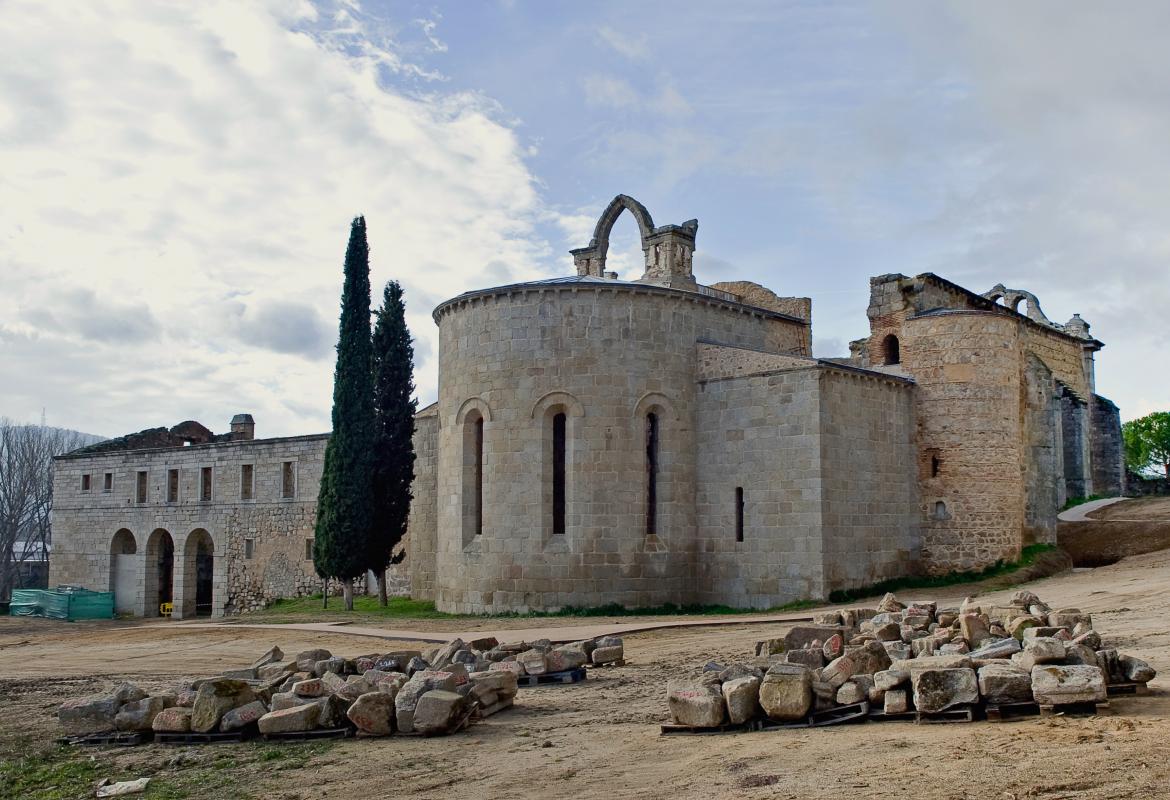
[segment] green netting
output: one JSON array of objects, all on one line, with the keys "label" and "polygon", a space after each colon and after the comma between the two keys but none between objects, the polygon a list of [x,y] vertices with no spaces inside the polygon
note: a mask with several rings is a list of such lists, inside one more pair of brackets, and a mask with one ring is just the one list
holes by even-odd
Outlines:
[{"label": "green netting", "polygon": [[93,592],[86,590],[56,591],[26,589],[13,591],[10,607],[10,616],[37,616],[63,620],[96,619],[108,619],[114,617],[113,604],[113,594],[108,592]]}]

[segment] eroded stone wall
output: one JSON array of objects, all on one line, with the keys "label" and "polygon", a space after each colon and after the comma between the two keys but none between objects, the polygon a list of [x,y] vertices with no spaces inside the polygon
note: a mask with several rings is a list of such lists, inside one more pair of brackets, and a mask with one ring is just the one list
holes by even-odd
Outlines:
[{"label": "eroded stone wall", "polygon": [[1117,406],[1106,398],[1094,394],[1091,405],[1091,444],[1092,476],[1094,493],[1104,497],[1119,496],[1123,494],[1125,483],[1124,445],[1121,432],[1120,412]]}]

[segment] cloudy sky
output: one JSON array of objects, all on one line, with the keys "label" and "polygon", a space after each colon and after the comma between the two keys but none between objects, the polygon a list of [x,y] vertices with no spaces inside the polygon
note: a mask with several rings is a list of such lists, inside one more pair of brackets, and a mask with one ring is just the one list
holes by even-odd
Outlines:
[{"label": "cloudy sky", "polygon": [[[1107,347],[1098,357],[1098,391],[1120,403],[1125,419],[1170,406],[1165,314],[1170,295],[1170,3],[902,2],[479,2],[155,2],[0,0],[0,415],[110,435],[194,418],[222,431],[233,412],[252,411],[262,436],[327,430],[342,257],[351,216],[367,215],[375,287],[393,277],[405,284],[422,403],[435,396],[435,304],[469,288],[573,272],[567,249],[586,244],[594,219],[613,194],[630,193],[646,204],[659,224],[700,219],[696,272],[701,282],[749,278],[787,295],[812,296],[817,355],[839,355],[866,330],[869,275],[935,271],[979,292],[997,283],[1033,291],[1056,322],[1080,312]],[[610,262],[626,277],[637,277],[635,225],[620,219]]]}]

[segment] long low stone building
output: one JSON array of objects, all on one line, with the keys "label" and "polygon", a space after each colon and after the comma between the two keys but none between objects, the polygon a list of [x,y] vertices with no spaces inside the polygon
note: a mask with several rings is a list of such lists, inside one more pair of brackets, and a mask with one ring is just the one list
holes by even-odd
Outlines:
[{"label": "long low stone building", "polygon": [[[741,607],[767,607],[912,573],[973,569],[1016,556],[1028,542],[1054,542],[1056,510],[1071,496],[1119,493],[1123,474],[1118,410],[1095,392],[1093,360],[1101,345],[1077,315],[1064,325],[1048,321],[1034,295],[1000,286],[979,295],[934,275],[886,275],[871,279],[870,333],[840,359],[818,359],[811,355],[811,303],[746,281],[700,286],[691,272],[698,222],[657,226],[641,203],[619,195],[601,216],[589,246],[573,251],[577,275],[467,292],[434,309],[440,344],[438,400],[416,417],[416,477],[404,567],[392,576],[398,589],[453,613],[548,610],[571,606],[720,603]],[[162,597],[171,597],[176,615],[237,613],[281,597],[320,590],[310,559],[316,494],[326,436],[257,440],[245,414],[221,437],[191,422],[88,448],[56,460],[53,581],[114,589],[121,609],[151,615]],[[647,270],[634,282],[605,270],[610,229],[627,210],[640,228]]]}]

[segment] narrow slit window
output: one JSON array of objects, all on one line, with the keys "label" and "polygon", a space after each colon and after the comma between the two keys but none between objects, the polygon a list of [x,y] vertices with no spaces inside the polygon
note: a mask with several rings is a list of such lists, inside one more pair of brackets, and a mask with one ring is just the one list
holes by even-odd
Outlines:
[{"label": "narrow slit window", "polygon": [[113,492],[113,473],[108,472],[104,474],[103,492],[108,493]]},{"label": "narrow slit window", "polygon": [[167,479],[167,503],[174,503],[178,502],[179,486],[179,469],[169,469]]},{"label": "narrow slit window", "polygon": [[147,491],[148,473],[145,471],[138,471],[136,477],[136,502],[141,504],[147,502]]},{"label": "narrow slit window", "polygon": [[744,491],[743,487],[736,487],[735,492],[735,510],[736,542],[744,542],[744,512],[745,508]]},{"label": "narrow slit window", "polygon": [[85,492],[89,492],[91,489],[91,474],[83,474],[81,477],[81,491]]},{"label": "narrow slit window", "polygon": [[659,464],[659,416],[655,413],[649,413],[646,418],[646,531],[646,535],[656,535],[658,522],[658,486]]},{"label": "narrow slit window", "polygon": [[250,464],[245,464],[241,466],[240,500],[254,500],[254,466]]},{"label": "narrow slit window", "polygon": [[553,534],[564,534],[566,529],[566,430],[567,418],[565,413],[557,413],[553,418]]},{"label": "narrow slit window", "polygon": [[282,462],[282,497],[286,499],[293,498],[295,494],[295,464],[291,461]]},{"label": "narrow slit window", "polygon": [[474,471],[475,495],[474,499],[475,513],[475,536],[481,536],[483,531],[483,462],[484,440],[484,421],[482,416],[475,421],[475,460]]},{"label": "narrow slit window", "polygon": [[306,561],[313,561],[313,539],[305,539],[305,555],[304,557]]},{"label": "narrow slit window", "polygon": [[245,559],[249,560],[253,558],[254,552],[254,539],[249,538],[245,540]]},{"label": "narrow slit window", "polygon": [[208,502],[212,499],[212,467],[203,467],[201,470],[201,494],[200,492],[201,501]]},{"label": "narrow slit window", "polygon": [[937,453],[932,453],[930,459],[930,467],[931,477],[937,477],[939,474],[941,465],[941,461]]}]

